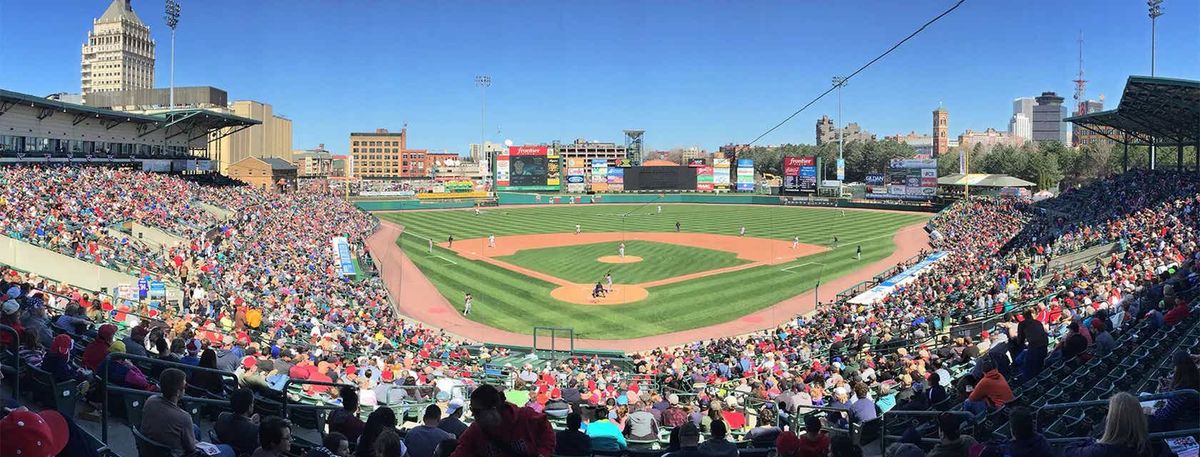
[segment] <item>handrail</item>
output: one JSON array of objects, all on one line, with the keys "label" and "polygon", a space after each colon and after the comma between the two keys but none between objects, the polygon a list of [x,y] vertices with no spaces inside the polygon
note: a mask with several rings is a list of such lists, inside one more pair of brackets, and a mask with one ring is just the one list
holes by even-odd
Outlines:
[{"label": "handrail", "polygon": [[[912,411],[892,409],[880,416],[881,423],[880,442],[880,452],[883,453],[886,448],[886,442],[892,438],[900,438],[900,435],[887,435],[887,420],[889,416],[939,416],[943,414],[951,414],[965,418],[964,423],[970,424],[971,428],[971,435],[975,434],[977,425],[975,421],[971,421],[972,414],[966,411],[944,411],[922,410]],[[921,438],[921,442],[936,443],[937,439],[927,438]]]},{"label": "handrail", "polygon": [[[20,393],[20,380],[21,376],[20,367],[23,361],[19,354],[19,349],[12,352],[15,360],[15,368],[17,373],[14,377],[14,389],[13,394],[14,398],[19,397]],[[14,348],[19,348],[20,343],[19,334],[11,327],[6,325],[0,324],[0,332],[12,334],[12,340]]]},{"label": "handrail", "polygon": [[[108,440],[108,393],[110,389],[108,382],[108,368],[114,359],[122,359],[160,365],[170,368],[178,368],[189,374],[193,371],[214,373],[224,376],[228,376],[237,381],[237,375],[231,372],[174,362],[117,352],[109,352],[102,364],[105,368],[100,374],[101,382],[101,392],[103,397],[101,413],[102,439],[106,444]],[[182,397],[193,401],[202,399],[186,396]],[[119,386],[110,388],[113,389],[127,389]],[[227,403],[222,400],[216,400],[220,403]]]},{"label": "handrail", "polygon": [[[316,385],[332,387],[349,387],[356,390],[357,394],[358,387],[350,384],[299,379],[299,380],[290,378],[283,384],[283,398],[281,414],[283,418],[287,418],[289,401],[288,389],[292,384],[301,385]],[[311,405],[320,409],[322,405]],[[336,408],[327,408],[331,410]]]},{"label": "handrail", "polygon": [[[1065,409],[1078,407],[1101,406],[1109,404],[1109,399],[1098,399],[1096,400],[1091,400],[1043,405],[1043,406],[1037,409],[1039,413],[1044,410]],[[1195,389],[1180,389],[1178,390],[1154,394],[1141,394],[1137,396],[1139,401],[1147,401],[1171,398],[1184,395],[1200,395],[1200,392]]]}]

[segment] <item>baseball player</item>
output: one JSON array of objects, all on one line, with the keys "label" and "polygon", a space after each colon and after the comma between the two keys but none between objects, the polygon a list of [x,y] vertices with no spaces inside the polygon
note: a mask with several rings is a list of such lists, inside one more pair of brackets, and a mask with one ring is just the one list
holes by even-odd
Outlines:
[{"label": "baseball player", "polygon": [[836,248],[839,246],[839,241],[837,236],[835,235],[833,238],[833,247]]},{"label": "baseball player", "polygon": [[611,272],[607,272],[605,276],[605,278],[607,285],[607,290],[612,292],[613,288],[613,281],[612,277]]},{"label": "baseball player", "polygon": [[454,240],[453,235],[449,235],[448,238],[448,247],[451,248],[452,248],[453,240]]},{"label": "baseball player", "polygon": [[463,315],[466,316],[470,314],[472,309],[473,297],[471,293],[466,293],[464,300],[464,308]]},{"label": "baseball player", "polygon": [[428,254],[432,254],[433,246],[434,245],[432,239],[430,239],[432,238],[428,239]]},{"label": "baseball player", "polygon": [[474,210],[474,214],[475,216],[479,216],[481,213],[479,208],[477,207],[475,207]]},{"label": "baseball player", "polygon": [[800,242],[798,236],[794,236],[792,245],[792,249],[797,249]]},{"label": "baseball player", "polygon": [[856,248],[856,260],[860,260],[862,252],[861,245],[858,245]]},{"label": "baseball player", "polygon": [[743,226],[742,225],[739,231],[739,236],[744,236],[746,232],[746,228]]},{"label": "baseball player", "polygon": [[619,244],[619,250],[618,248],[619,256],[619,257],[623,259],[625,255],[625,245],[623,242]]},{"label": "baseball player", "polygon": [[495,237],[494,234],[490,234],[488,238],[488,247],[493,249],[496,245]]},{"label": "baseball player", "polygon": [[657,208],[657,213],[660,214],[662,213],[662,209],[661,205],[658,205]]},{"label": "baseball player", "polygon": [[576,224],[575,227],[575,233],[576,235],[580,234],[581,230],[581,226],[580,224]]}]

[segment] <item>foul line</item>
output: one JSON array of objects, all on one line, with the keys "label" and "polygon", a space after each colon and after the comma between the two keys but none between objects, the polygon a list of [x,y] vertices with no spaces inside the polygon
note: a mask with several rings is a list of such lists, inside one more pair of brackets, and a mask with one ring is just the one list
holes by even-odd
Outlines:
[{"label": "foul line", "polygon": [[817,263],[811,262],[807,262],[809,263],[804,263],[784,268],[779,271],[787,272],[795,274],[800,274],[790,271],[791,269],[809,265],[817,265]]},{"label": "foul line", "polygon": [[[425,257],[436,257],[444,261],[457,266],[457,262],[447,258],[440,255],[427,253]],[[401,235],[408,235],[422,239],[427,241],[431,241],[431,238],[426,237],[413,233],[406,231],[402,231]]]}]

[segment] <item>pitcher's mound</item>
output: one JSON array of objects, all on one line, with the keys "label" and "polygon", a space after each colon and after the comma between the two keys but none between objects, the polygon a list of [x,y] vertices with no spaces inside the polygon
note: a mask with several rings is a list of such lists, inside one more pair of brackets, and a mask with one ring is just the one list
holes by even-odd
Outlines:
[{"label": "pitcher's mound", "polygon": [[648,295],[648,291],[644,288],[633,285],[615,284],[612,290],[602,297],[592,298],[593,285],[583,284],[570,284],[551,290],[551,296],[555,299],[576,304],[593,305],[612,305],[630,303],[645,299]]},{"label": "pitcher's mound", "polygon": [[620,264],[633,263],[641,262],[643,259],[638,256],[630,256],[628,255],[623,257],[615,255],[611,255],[607,256],[604,256],[597,258],[597,261],[604,263]]}]

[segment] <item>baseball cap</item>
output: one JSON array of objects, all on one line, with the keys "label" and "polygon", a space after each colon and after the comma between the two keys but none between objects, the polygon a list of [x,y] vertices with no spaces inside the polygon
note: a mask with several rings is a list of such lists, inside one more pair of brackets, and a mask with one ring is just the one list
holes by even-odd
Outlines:
[{"label": "baseball cap", "polygon": [[679,396],[676,394],[670,394],[668,397],[668,403],[671,405],[678,405],[679,401]]},{"label": "baseball cap", "polygon": [[117,331],[117,327],[112,324],[105,324],[100,326],[97,332],[99,337],[106,340],[111,340],[113,336]]},{"label": "baseball cap", "polygon": [[20,306],[15,300],[9,299],[3,303],[2,308],[3,314],[15,314],[19,310]]},{"label": "baseball cap", "polygon": [[447,415],[452,415],[464,406],[464,400],[456,398],[451,400],[448,404],[446,412]]},{"label": "baseball cap", "polygon": [[26,410],[12,412],[0,422],[0,433],[4,438],[0,443],[0,456],[7,457],[13,456],[30,457],[52,457],[58,454],[67,444],[69,437],[69,430],[66,420],[57,411],[47,410],[37,413]]},{"label": "baseball cap", "polygon": [[198,339],[192,338],[194,339],[189,340],[186,346],[187,350],[194,353],[200,351],[201,344]]},{"label": "baseball cap", "polygon": [[52,339],[51,352],[63,355],[69,354],[73,347],[73,341],[68,334],[59,334]]},{"label": "baseball cap", "polygon": [[122,353],[126,351],[126,346],[124,342],[120,340],[115,340],[109,347],[109,353]]}]

